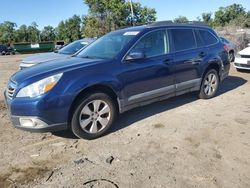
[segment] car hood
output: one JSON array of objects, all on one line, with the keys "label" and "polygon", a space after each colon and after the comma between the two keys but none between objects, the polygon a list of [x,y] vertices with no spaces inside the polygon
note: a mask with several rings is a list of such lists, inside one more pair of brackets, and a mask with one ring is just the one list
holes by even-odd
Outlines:
[{"label": "car hood", "polygon": [[61,54],[52,52],[50,53],[44,53],[31,56],[27,57],[22,60],[22,63],[29,64],[37,64],[46,62],[51,61],[58,59],[62,59],[66,57],[71,56],[69,55]]},{"label": "car hood", "polygon": [[93,65],[104,62],[106,61],[102,59],[92,59],[82,58],[72,57],[68,57],[61,60],[56,60],[39,64],[35,66],[30,67],[30,68],[19,71],[12,76],[11,79],[13,81],[17,84],[23,83],[26,81],[30,82],[29,81],[31,78],[32,82],[34,82],[44,78],[50,76],[61,73],[76,69]]},{"label": "car hood", "polygon": [[248,47],[244,49],[239,52],[240,55],[250,55],[250,47]]}]

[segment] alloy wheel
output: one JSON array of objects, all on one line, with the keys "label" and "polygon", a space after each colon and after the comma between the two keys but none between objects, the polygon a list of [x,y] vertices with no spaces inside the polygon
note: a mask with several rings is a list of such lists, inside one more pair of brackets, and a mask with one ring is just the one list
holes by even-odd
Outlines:
[{"label": "alloy wheel", "polygon": [[204,93],[208,96],[215,94],[213,93],[216,92],[218,81],[217,77],[214,73],[210,73],[209,75],[208,73],[206,80],[205,78],[204,87]]},{"label": "alloy wheel", "polygon": [[103,130],[108,124],[110,120],[111,114],[111,110],[109,106],[105,101],[101,100],[94,100],[90,102],[83,107],[80,113],[79,120],[80,126],[82,129],[84,131],[88,133],[93,134],[97,133]]}]

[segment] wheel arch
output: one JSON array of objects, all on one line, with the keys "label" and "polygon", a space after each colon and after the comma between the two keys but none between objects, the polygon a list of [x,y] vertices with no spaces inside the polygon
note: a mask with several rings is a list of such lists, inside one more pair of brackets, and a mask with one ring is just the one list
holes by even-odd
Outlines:
[{"label": "wheel arch", "polygon": [[202,80],[206,74],[209,70],[214,69],[217,71],[220,81],[221,80],[220,76],[221,68],[223,63],[218,60],[214,61],[212,61],[205,67],[202,75]]},{"label": "wheel arch", "polygon": [[90,93],[95,93],[99,92],[107,94],[113,101],[115,105],[117,111],[118,109],[119,111],[120,107],[118,95],[111,86],[110,86],[103,84],[96,84],[91,86],[90,86],[84,89],[80,92],[78,94],[74,99],[70,107],[68,114],[68,123],[70,123],[73,115],[73,112],[75,108],[77,103],[85,96]]}]

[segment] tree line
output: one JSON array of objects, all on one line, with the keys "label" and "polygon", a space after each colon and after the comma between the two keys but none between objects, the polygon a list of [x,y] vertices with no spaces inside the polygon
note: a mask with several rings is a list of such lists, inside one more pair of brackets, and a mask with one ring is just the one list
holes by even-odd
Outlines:
[{"label": "tree line", "polygon": [[31,23],[31,25],[22,25],[18,28],[15,22],[5,21],[4,23],[0,23],[0,42],[5,44],[9,43],[32,42],[55,41],[64,41],[68,43],[81,38],[88,37],[98,37],[103,35],[106,33],[119,28],[131,26],[134,24],[137,25],[147,24],[156,20],[156,10],[145,6],[143,6],[139,3],[132,3],[133,9],[133,16],[132,16],[129,2],[125,0],[82,0],[88,6],[89,10],[87,15],[83,16],[75,15],[68,19],[60,22],[57,27],[53,28],[52,26],[46,26],[40,31],[36,22]]},{"label": "tree line", "polygon": [[[220,7],[214,14],[211,12],[202,13],[201,17],[197,17],[197,21],[201,21],[206,23],[210,26],[214,28],[218,27],[233,26],[244,28],[250,28],[250,11],[246,11],[246,9],[240,4],[232,4],[232,5],[225,7]],[[188,21],[188,18],[184,16],[180,16],[173,20],[178,23],[184,23]]]},{"label": "tree line", "polygon": [[[29,25],[22,25],[18,28],[15,22],[5,21],[4,23],[0,23],[0,43],[8,44],[9,43],[31,42],[54,41],[64,41],[68,43],[81,38],[88,37],[98,37],[116,29],[130,26],[147,24],[156,20],[156,10],[152,8],[144,6],[137,2],[132,2],[133,14],[131,12],[131,7],[129,2],[125,0],[82,0],[89,8],[87,15],[83,16],[75,15],[70,18],[60,22],[57,27],[46,26],[41,30],[38,29],[38,25],[34,22]],[[245,9],[241,4],[233,4],[226,7],[220,7],[214,14],[210,12],[204,13],[199,17],[197,17],[197,21],[202,21],[213,27],[223,27],[228,25],[232,25],[242,27],[250,27],[250,12]],[[189,22],[185,16],[179,16],[173,20],[174,22],[181,23]]]}]

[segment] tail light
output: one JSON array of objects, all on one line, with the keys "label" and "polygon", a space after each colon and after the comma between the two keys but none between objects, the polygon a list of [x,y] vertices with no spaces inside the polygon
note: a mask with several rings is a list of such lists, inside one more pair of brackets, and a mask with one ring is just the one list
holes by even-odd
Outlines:
[{"label": "tail light", "polygon": [[230,47],[228,45],[224,44],[223,48],[228,52],[230,51]]}]

